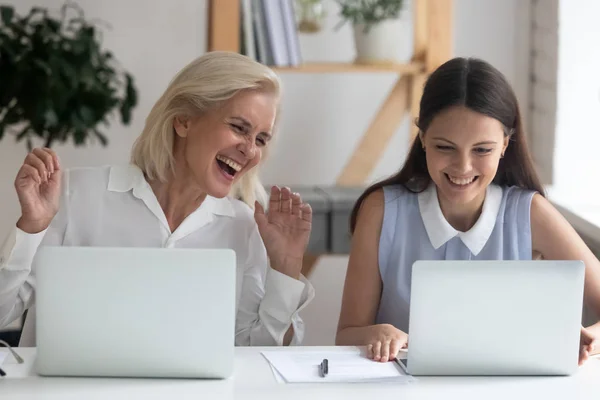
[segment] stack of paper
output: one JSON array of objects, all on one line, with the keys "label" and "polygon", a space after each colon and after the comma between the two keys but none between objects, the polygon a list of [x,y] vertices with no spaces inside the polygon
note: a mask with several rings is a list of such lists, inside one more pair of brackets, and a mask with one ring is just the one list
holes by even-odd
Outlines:
[{"label": "stack of paper", "polygon": [[[408,383],[417,380],[410,375],[406,375],[395,362],[382,363],[373,361],[364,357],[359,350],[351,350],[324,352],[316,351],[282,350],[284,351],[265,351],[261,354],[269,361],[275,377],[279,382],[292,383],[336,383],[383,382]],[[323,378],[319,371],[319,366],[324,359],[328,359],[328,374]]]}]

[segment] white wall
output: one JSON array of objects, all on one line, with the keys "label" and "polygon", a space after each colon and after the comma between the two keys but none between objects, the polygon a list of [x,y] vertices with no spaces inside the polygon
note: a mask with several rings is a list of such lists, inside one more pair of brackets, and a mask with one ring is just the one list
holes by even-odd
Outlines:
[{"label": "white wall", "polygon": [[597,17],[600,12],[600,2],[584,0],[559,0],[558,66],[557,85],[558,100],[556,116],[557,120],[555,161],[555,183],[556,189],[583,204],[587,203],[597,205],[600,192],[598,181],[600,166],[598,159],[598,150],[600,146],[599,122],[598,121],[600,93],[600,53],[598,49],[598,39],[600,35],[600,26]]},{"label": "white wall", "polygon": [[530,79],[529,75],[530,53],[530,40],[531,0],[454,0],[455,7],[454,30],[455,56],[472,56],[482,58],[498,68],[507,78],[513,87],[521,106],[522,113],[526,123],[528,119],[528,109]]},{"label": "white wall", "polygon": [[532,62],[531,107],[532,149],[536,160],[547,183],[552,183],[551,194],[560,201],[597,206],[600,189],[596,183],[600,166],[597,155],[597,149],[600,144],[598,116],[600,96],[600,80],[598,73],[600,66],[600,54],[597,43],[600,31],[596,16],[600,10],[600,2],[588,0],[533,0],[531,58]]},{"label": "white wall", "polygon": [[[205,51],[206,31],[206,2],[202,0],[171,0],[167,2],[148,2],[144,0],[79,0],[89,17],[99,18],[110,23],[113,29],[106,32],[104,42],[114,53],[116,57],[135,77],[140,93],[140,103],[135,111],[131,126],[112,125],[109,132],[109,148],[93,147],[75,149],[71,146],[57,147],[65,167],[126,162],[130,145],[143,127],[144,118],[173,75],[188,62]],[[396,78],[393,74],[349,74],[345,75],[287,74],[283,76],[286,94],[284,100],[281,134],[263,172],[264,182],[292,184],[333,184],[344,165]],[[476,56],[487,60],[499,68],[513,84],[522,102],[527,104],[528,88],[528,52],[529,2],[522,0],[455,0],[454,25],[455,55]],[[307,61],[351,61],[354,54],[350,26],[345,26],[337,32],[332,29],[338,20],[335,1],[325,0],[328,12],[325,31],[317,35],[301,35],[303,58]],[[14,144],[11,137],[5,137],[0,144],[0,239],[18,218],[18,207],[12,186],[15,174],[26,153],[24,144]],[[331,343],[339,306],[340,284],[330,291],[320,290],[316,301],[331,313],[325,318],[318,316],[320,331],[309,334],[309,344]],[[392,173],[400,167],[406,150],[409,122],[405,120],[372,175],[373,179]],[[324,272],[330,281],[342,282],[345,274],[345,257],[322,257],[315,269]],[[8,0],[22,12],[34,5],[58,9],[63,0]],[[408,57],[411,51],[412,37],[410,13],[406,13],[406,36],[400,39]],[[331,326],[321,326],[322,321],[330,321]]]}]

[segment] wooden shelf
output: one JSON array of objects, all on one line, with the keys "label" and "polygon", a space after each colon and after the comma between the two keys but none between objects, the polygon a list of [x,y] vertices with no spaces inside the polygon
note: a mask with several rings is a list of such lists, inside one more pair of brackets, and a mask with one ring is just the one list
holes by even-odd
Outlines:
[{"label": "wooden shelf", "polygon": [[412,62],[407,64],[365,64],[343,63],[308,63],[293,67],[278,67],[270,66],[274,71],[284,73],[385,73],[412,74],[421,73],[424,69],[424,64],[419,62]]}]

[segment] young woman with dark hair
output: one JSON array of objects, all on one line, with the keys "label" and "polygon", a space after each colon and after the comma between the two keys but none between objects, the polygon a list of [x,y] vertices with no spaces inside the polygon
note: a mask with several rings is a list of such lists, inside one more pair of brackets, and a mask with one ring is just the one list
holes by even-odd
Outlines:
[{"label": "young woman with dark hair", "polygon": [[[336,341],[339,345],[366,345],[372,359],[383,362],[394,359],[401,348],[407,346],[411,273],[413,263],[418,260],[520,260],[539,258],[561,260],[583,260],[586,266],[585,283],[585,302],[600,316],[600,263],[571,226],[547,200],[528,150],[517,99],[505,77],[495,68],[482,60],[455,58],[440,66],[428,79],[422,96],[417,124],[419,131],[402,169],[395,175],[368,188],[358,200],[351,215],[352,244]],[[581,331],[580,363],[600,350],[600,323]]]}]

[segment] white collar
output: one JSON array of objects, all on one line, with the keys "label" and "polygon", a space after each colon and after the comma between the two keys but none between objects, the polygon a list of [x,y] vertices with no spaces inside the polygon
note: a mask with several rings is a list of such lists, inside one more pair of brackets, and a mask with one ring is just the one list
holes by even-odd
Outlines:
[{"label": "white collar", "polygon": [[494,228],[502,199],[502,188],[492,184],[488,186],[481,214],[474,226],[469,230],[465,232],[461,232],[452,227],[448,222],[442,213],[437,195],[437,189],[435,184],[431,182],[425,191],[418,194],[418,200],[420,212],[429,238],[433,247],[437,249],[454,237],[458,236],[474,255],[479,254],[487,242]]},{"label": "white collar", "polygon": [[[154,193],[145,179],[144,175],[140,168],[135,165],[131,164],[127,166],[113,166],[110,170],[109,180],[107,190],[115,192],[127,192],[133,189],[133,195],[138,198],[143,200],[146,204],[155,202],[148,202],[149,198],[155,198]],[[236,215],[233,206],[228,198],[219,199],[208,195],[199,208],[214,214],[232,217]],[[155,207],[148,205],[151,209]]]}]

